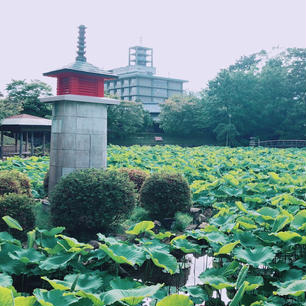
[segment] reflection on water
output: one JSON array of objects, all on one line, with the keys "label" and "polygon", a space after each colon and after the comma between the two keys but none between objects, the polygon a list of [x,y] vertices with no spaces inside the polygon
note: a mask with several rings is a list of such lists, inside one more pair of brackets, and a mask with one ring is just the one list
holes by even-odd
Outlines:
[{"label": "reflection on water", "polygon": [[[187,281],[186,286],[194,286],[198,284],[201,284],[201,281],[199,279],[199,275],[204,271],[209,268],[213,268],[213,257],[210,257],[206,255],[197,258],[192,255],[193,254],[188,254],[187,257],[189,259],[191,266],[190,273]],[[228,298],[226,294],[226,289],[222,289],[221,292],[221,298],[223,302],[227,305],[228,304],[230,300]],[[216,291],[213,296],[216,297]],[[201,304],[205,306],[205,303]]]}]

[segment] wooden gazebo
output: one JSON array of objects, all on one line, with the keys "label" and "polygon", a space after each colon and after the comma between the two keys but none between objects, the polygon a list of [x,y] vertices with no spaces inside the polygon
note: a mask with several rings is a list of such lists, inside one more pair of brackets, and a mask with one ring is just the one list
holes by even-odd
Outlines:
[{"label": "wooden gazebo", "polygon": [[[3,119],[0,126],[1,138],[1,146],[0,155],[1,159],[4,155],[17,155],[21,156],[34,155],[34,139],[37,134],[42,135],[42,153],[45,154],[46,142],[46,137],[50,136],[52,122],[51,120],[39,117],[26,114],[19,114]],[[4,146],[4,133],[8,133],[10,132],[15,139],[15,146]],[[29,142],[30,144],[30,151],[29,148]]]}]

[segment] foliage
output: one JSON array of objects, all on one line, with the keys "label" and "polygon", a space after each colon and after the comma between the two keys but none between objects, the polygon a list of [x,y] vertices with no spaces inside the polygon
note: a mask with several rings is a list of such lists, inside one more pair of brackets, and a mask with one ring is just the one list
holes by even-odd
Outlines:
[{"label": "foliage", "polygon": [[140,103],[129,101],[120,101],[120,105],[113,105],[108,108],[108,116],[107,120],[108,124],[108,139],[119,138],[124,138],[128,136],[132,135],[139,131],[143,129],[145,122],[146,117],[146,125],[149,125],[148,119],[144,111],[142,104]]},{"label": "foliage", "polygon": [[185,230],[187,226],[191,224],[193,220],[193,218],[188,214],[180,212],[176,212],[178,213],[175,213],[175,218],[174,223],[172,226],[173,230],[177,231],[181,231],[181,232]]},{"label": "foliage", "polygon": [[120,172],[127,173],[129,178],[135,185],[138,192],[139,192],[146,178],[149,176],[148,173],[142,170],[136,169],[127,168],[126,168],[119,169]]},{"label": "foliage", "polygon": [[205,119],[205,117],[203,105],[203,101],[193,94],[189,93],[189,94],[180,95],[176,95],[171,97],[162,104],[161,112],[159,117],[160,121],[160,126],[166,134],[184,136],[197,135],[205,133],[205,125],[202,123]]},{"label": "foliage", "polygon": [[[22,228],[27,231],[33,228],[35,224],[35,219],[33,209],[35,205],[35,201],[27,196],[26,195],[16,194],[10,193],[12,194],[7,194],[1,197],[0,198],[0,204],[1,218],[5,216],[10,216],[10,217],[18,219]],[[3,220],[0,219],[0,231],[6,231],[7,227]],[[24,239],[24,233],[16,233],[16,237],[17,236]]]},{"label": "foliage", "polygon": [[11,103],[6,99],[0,99],[0,120],[1,120],[8,117],[21,113],[23,109],[21,105],[16,105],[12,103]]},{"label": "foliage", "polygon": [[191,195],[189,186],[187,181],[183,178],[181,174],[175,173],[169,173],[164,172],[160,173],[155,173],[146,179],[140,191],[140,203],[149,213],[150,217],[163,223],[165,218],[173,218],[176,212],[180,211],[184,212],[188,211],[191,205]]},{"label": "foliage", "polygon": [[195,134],[205,136],[213,134],[220,144],[235,146],[248,144],[249,138],[257,136],[262,140],[271,139],[304,139],[306,132],[304,121],[306,113],[305,103],[306,95],[306,86],[304,81],[306,77],[306,49],[298,48],[290,48],[271,56],[265,50],[241,58],[226,69],[222,69],[215,78],[209,81],[207,86],[198,97],[194,95],[183,95],[171,98],[163,105],[160,117],[160,125],[166,133],[177,135],[184,135],[189,137]]},{"label": "foliage", "polygon": [[52,220],[54,225],[62,225],[66,227],[68,233],[71,233],[78,237],[85,238],[81,236],[85,234],[93,236],[97,231],[109,232],[116,225],[130,214],[135,204],[135,199],[134,184],[130,182],[126,174],[115,171],[107,171],[95,169],[87,169],[83,170],[77,170],[62,178],[52,192],[50,196]]},{"label": "foliage", "polygon": [[42,96],[51,96],[51,87],[45,83],[38,80],[27,82],[24,80],[12,80],[12,82],[6,85],[7,99],[6,97],[7,102],[17,107],[22,107],[22,112],[28,114],[37,116],[42,117],[51,116],[51,108],[48,104],[40,102],[39,97]]},{"label": "foliage", "polygon": [[31,196],[31,187],[30,182],[27,176],[24,174],[16,170],[2,170],[4,171],[0,171],[0,195],[11,193],[24,194],[28,196]]},{"label": "foliage", "polygon": [[41,198],[45,196],[45,193],[43,189],[43,180],[47,171],[49,167],[49,156],[38,157],[34,156],[24,159],[16,156],[12,157],[0,161],[0,170],[17,170],[17,171],[27,175],[28,179],[29,178],[32,189],[31,191],[33,196],[36,198]]}]

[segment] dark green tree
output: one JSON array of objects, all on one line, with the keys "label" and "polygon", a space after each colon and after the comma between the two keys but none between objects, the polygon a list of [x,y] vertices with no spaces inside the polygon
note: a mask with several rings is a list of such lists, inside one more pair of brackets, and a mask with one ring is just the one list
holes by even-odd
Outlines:
[{"label": "dark green tree", "polygon": [[160,126],[164,131],[167,134],[179,136],[183,136],[198,135],[204,133],[206,127],[207,127],[205,119],[205,110],[203,106],[203,100],[198,97],[192,93],[186,94],[173,96],[167,100],[165,102],[162,106],[161,112],[159,117],[160,119]]},{"label": "dark green tree", "polygon": [[22,109],[21,112],[41,117],[46,117],[51,116],[51,106],[48,104],[40,102],[39,97],[47,96],[51,95],[52,90],[50,86],[43,82],[36,80],[29,82],[24,81],[26,80],[11,80],[13,81],[6,86],[7,97],[6,98],[7,102],[13,105]]},{"label": "dark green tree", "polygon": [[270,58],[265,51],[247,57],[243,57],[227,69],[223,70],[208,84],[208,88],[201,93],[206,97],[205,113],[209,115],[206,119],[210,129],[214,132],[221,144],[247,144],[250,136],[257,136],[261,139],[301,139],[305,137],[306,95],[306,49],[288,49]]},{"label": "dark green tree", "polygon": [[141,103],[138,103],[130,101],[120,101],[120,105],[113,105],[108,108],[108,137],[111,139],[121,139],[135,134],[143,129],[144,127],[145,112],[144,111]]}]

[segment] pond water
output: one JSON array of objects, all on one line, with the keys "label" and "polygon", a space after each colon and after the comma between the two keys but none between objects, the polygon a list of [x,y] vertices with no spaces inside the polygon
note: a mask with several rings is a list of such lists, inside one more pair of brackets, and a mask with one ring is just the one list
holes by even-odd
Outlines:
[{"label": "pond water", "polygon": [[[190,254],[191,255],[187,255],[187,257],[190,261],[191,267],[186,286],[194,286],[198,284],[201,284],[201,281],[199,279],[199,275],[208,268],[212,268],[213,266],[213,257],[210,257],[206,255],[197,258]],[[226,294],[226,290],[224,289],[222,290],[221,291],[221,298],[223,302],[227,305],[230,301],[227,296]],[[214,297],[216,297],[216,293],[214,293]],[[201,304],[204,305],[206,304]]]}]

